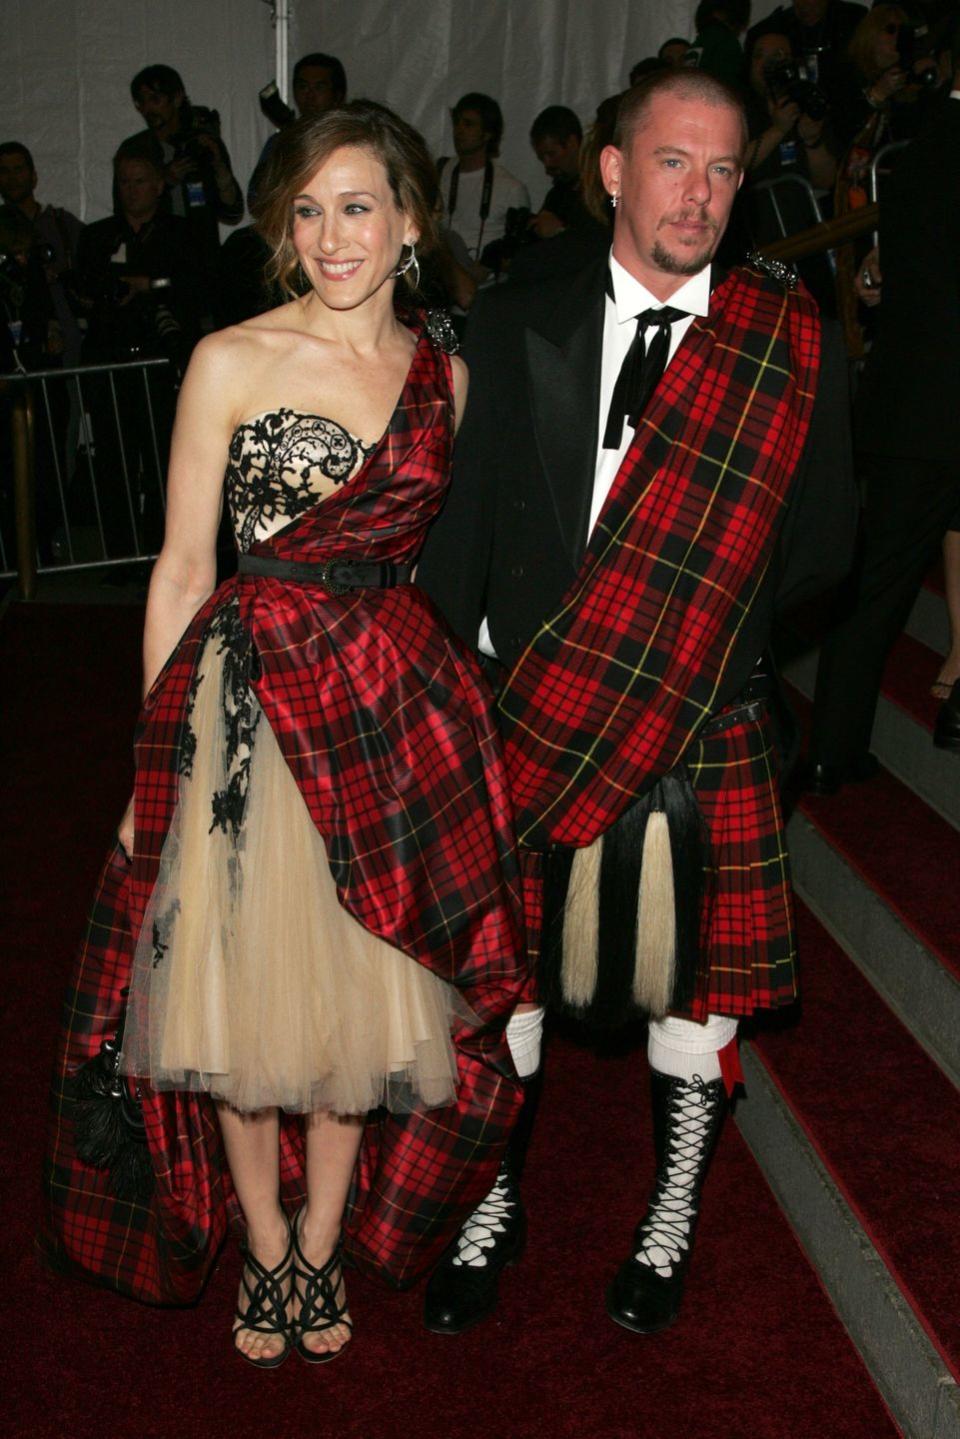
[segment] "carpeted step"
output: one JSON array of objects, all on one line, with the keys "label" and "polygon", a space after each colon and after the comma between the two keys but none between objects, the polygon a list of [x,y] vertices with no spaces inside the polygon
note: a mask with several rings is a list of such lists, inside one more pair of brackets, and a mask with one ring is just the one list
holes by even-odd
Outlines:
[{"label": "carpeted step", "polygon": [[815,918],[801,904],[798,917],[802,959],[802,1020],[761,1024],[747,1050],[748,1098],[738,1109],[738,1121],[846,1323],[905,1431],[924,1439],[960,1436],[960,1315],[956,1303],[956,1278],[960,1268],[960,1095]]},{"label": "carpeted step", "polygon": [[544,1099],[525,1178],[531,1237],[523,1264],[505,1276],[497,1316],[458,1340],[432,1336],[421,1328],[422,1288],[398,1294],[352,1274],[348,1278],[356,1337],[349,1354],[318,1372],[291,1359],[277,1377],[256,1372],[231,1352],[229,1330],[238,1274],[237,1250],[228,1247],[200,1304],[184,1311],[152,1310],[40,1270],[32,1252],[49,1067],[65,978],[103,848],[128,787],[130,717],[137,704],[137,636],[119,632],[112,616],[73,618],[65,611],[45,637],[42,615],[0,627],[0,666],[21,666],[8,717],[19,759],[0,797],[2,860],[17,879],[19,919],[3,928],[6,1006],[0,1024],[7,1092],[0,1136],[0,1171],[7,1175],[3,1271],[22,1340],[5,1368],[4,1431],[37,1439],[168,1439],[172,1434],[218,1439],[302,1436],[457,1439],[691,1439],[807,1439],[895,1439],[898,1429],[734,1125],[726,1127],[711,1176],[685,1310],[676,1328],[654,1339],[636,1337],[612,1325],[603,1312],[603,1287],[623,1255],[651,1178],[652,1160],[644,1062],[637,1049],[599,1057],[569,1037],[555,1041],[549,1053]]},{"label": "carpeted step", "polygon": [[[796,890],[900,1015],[915,1036],[956,1083],[960,1084],[960,888],[955,881],[960,869],[960,834],[887,770],[865,784],[845,786],[836,796],[802,796],[788,828],[793,877]],[[805,729],[808,725],[811,706],[794,691],[790,697]]]},{"label": "carpeted step", "polygon": [[928,583],[923,586],[918,596],[906,626],[907,634],[939,656],[946,655],[950,643],[948,618],[942,587],[939,592]]},{"label": "carpeted step", "polygon": [[[888,658],[870,746],[884,765],[949,822],[960,830],[960,755],[934,748],[931,738],[938,705],[929,690],[939,668],[937,655],[908,634],[900,635]],[[785,677],[800,694],[812,701],[816,676],[817,652],[810,649],[785,666]]]}]

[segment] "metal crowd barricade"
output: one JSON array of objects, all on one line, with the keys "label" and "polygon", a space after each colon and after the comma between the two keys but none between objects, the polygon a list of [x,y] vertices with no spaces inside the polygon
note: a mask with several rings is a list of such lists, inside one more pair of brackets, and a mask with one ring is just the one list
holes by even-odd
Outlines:
[{"label": "metal crowd barricade", "polygon": [[[816,192],[808,179],[798,174],[789,173],[752,184],[749,192],[751,197],[762,195],[768,197],[775,222],[781,238],[786,239],[792,235],[823,222],[823,214]],[[781,198],[790,190],[800,192],[807,214],[803,225],[789,224],[781,207]],[[828,259],[832,267],[833,257],[828,254]]]},{"label": "metal crowd barricade", "polygon": [[[873,157],[870,166],[868,176],[868,190],[870,201],[876,204],[879,200],[879,185],[881,174],[886,175],[890,174],[889,160],[895,154],[903,150],[911,142],[907,140],[891,141],[880,148]],[[874,247],[879,246],[879,230],[874,230],[872,238]]]},{"label": "metal crowd barricade", "polygon": [[[161,451],[170,436],[159,430],[151,378],[161,373],[172,374],[170,360],[160,358],[0,375],[0,401],[9,400],[11,484],[13,504],[0,519],[0,579],[17,576],[21,598],[33,598],[38,575],[116,566],[156,558],[156,549],[142,546],[142,507],[148,486],[154,487],[161,517],[165,512],[165,477]],[[37,540],[37,449],[43,450],[47,470],[43,482],[55,481],[54,507],[60,522],[52,536],[53,556],[41,557]],[[107,513],[107,506],[120,492],[129,536],[118,545],[114,541],[116,516]],[[78,507],[92,515],[93,527],[77,523]],[[54,412],[57,386],[64,390],[57,417]],[[121,484],[105,470],[119,463]],[[99,387],[96,404],[91,404],[89,381]],[[152,460],[152,477],[142,462],[144,450]],[[136,454],[142,459],[135,471],[129,462]],[[14,521],[15,541],[9,534],[9,520]],[[96,410],[96,420],[91,427],[91,411]]]}]

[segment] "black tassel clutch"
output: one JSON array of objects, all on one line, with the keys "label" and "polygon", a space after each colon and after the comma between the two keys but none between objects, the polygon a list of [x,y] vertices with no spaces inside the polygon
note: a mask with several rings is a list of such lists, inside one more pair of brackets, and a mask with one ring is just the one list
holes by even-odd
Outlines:
[{"label": "black tassel clutch", "polygon": [[74,1110],[74,1142],[77,1155],[83,1163],[107,1172],[110,1190],[118,1199],[144,1202],[153,1192],[154,1178],[138,1092],[132,1093],[127,1081],[119,1072],[125,1013],[124,1008],[116,1035],[102,1043],[99,1053],[80,1068],[73,1077],[71,1086]]}]

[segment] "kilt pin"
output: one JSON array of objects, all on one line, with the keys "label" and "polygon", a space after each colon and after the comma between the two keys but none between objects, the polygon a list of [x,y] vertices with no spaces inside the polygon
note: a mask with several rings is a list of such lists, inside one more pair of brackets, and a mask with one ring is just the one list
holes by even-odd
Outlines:
[{"label": "kilt pin", "polygon": [[[236,1208],[213,1102],[201,1092],[140,1090],[154,1191],[144,1202],[116,1198],[103,1172],[81,1162],[74,1148],[72,1077],[118,1029],[135,945],[153,888],[190,742],[190,704],[199,656],[212,623],[231,605],[239,616],[243,670],[323,840],[340,902],[359,923],[455,986],[475,1017],[454,1022],[458,1099],[443,1109],[370,1116],[345,1223],[345,1252],[360,1266],[402,1286],[430,1267],[464,1217],[490,1188],[519,1103],[519,1089],[503,1030],[527,980],[519,874],[506,773],[491,698],[469,649],[454,637],[427,596],[413,585],[335,593],[243,573],[219,586],[191,623],[144,701],[136,738],[136,841],[131,864],[118,846],[107,857],[67,995],[52,1090],[45,1184],[47,1211],[40,1244],[52,1263],[147,1302],[182,1305],[198,1297]],[[410,564],[443,502],[449,476],[454,419],[451,362],[423,328],[389,428],[350,482],[250,548],[250,554],[308,563],[342,559]],[[287,1207],[300,1203],[304,1193],[302,1128],[291,1116],[281,1116],[281,1193]]]}]

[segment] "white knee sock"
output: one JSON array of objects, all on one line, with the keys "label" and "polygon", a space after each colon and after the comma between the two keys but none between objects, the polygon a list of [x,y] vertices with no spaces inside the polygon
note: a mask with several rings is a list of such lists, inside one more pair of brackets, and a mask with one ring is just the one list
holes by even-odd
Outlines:
[{"label": "white knee sock", "polygon": [[661,1073],[691,1081],[696,1075],[708,1083],[722,1077],[718,1053],[732,1042],[737,1032],[738,1022],[736,1018],[711,1015],[704,1024],[670,1016],[660,1020],[651,1020],[648,1029],[648,1057],[651,1068]]},{"label": "white knee sock", "polygon": [[506,1038],[519,1077],[524,1080],[536,1073],[540,1063],[542,1035],[544,1019],[544,1009],[540,1007],[525,1011],[518,1011],[513,1014],[506,1027]]}]

